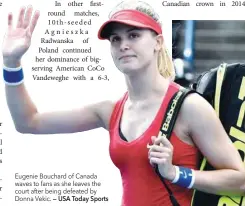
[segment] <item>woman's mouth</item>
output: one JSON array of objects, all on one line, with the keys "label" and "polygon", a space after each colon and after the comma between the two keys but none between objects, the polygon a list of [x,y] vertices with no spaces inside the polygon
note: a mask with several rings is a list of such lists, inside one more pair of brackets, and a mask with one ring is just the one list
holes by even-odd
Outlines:
[{"label": "woman's mouth", "polygon": [[122,56],[118,59],[121,60],[127,60],[137,56],[133,55],[125,55],[123,56]]}]

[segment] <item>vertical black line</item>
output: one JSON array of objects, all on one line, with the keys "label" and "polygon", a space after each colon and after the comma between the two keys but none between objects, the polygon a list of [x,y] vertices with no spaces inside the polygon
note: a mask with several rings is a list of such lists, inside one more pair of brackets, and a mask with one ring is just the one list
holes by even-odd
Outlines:
[{"label": "vertical black line", "polygon": [[241,200],[239,204],[239,206],[242,206],[243,200],[243,198],[245,197],[241,196]]}]

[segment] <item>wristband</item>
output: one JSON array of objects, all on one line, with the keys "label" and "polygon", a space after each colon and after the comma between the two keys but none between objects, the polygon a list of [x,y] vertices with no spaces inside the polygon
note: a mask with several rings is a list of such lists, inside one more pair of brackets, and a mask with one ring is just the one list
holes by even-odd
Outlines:
[{"label": "wristband", "polygon": [[4,67],[3,70],[3,75],[5,83],[6,84],[12,86],[20,85],[24,80],[24,76],[23,72],[22,67],[12,68]]},{"label": "wristband", "polygon": [[174,166],[175,168],[176,174],[174,180],[173,179],[172,183],[176,183],[179,179],[180,174],[179,171],[179,167],[178,166]]},{"label": "wristband", "polygon": [[195,179],[194,170],[188,168],[177,166],[175,166],[176,172],[176,174],[174,180],[171,182],[182,187],[184,187],[190,189],[193,187]]}]

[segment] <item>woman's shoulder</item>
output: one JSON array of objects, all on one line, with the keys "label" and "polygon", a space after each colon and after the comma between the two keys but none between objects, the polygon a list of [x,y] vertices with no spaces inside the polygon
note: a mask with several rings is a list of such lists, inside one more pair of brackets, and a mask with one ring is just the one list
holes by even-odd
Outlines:
[{"label": "woman's shoulder", "polygon": [[102,121],[104,125],[103,127],[108,130],[109,128],[110,121],[113,114],[114,113],[118,110],[119,107],[127,96],[127,92],[126,92],[119,98],[115,98],[108,100],[104,100],[98,103],[96,108],[98,115]]},{"label": "woman's shoulder", "polygon": [[207,100],[197,93],[193,92],[195,93],[188,94],[185,98],[182,104],[181,111],[187,114],[193,114],[197,113],[197,114],[212,110],[212,111],[214,110],[212,106],[211,106]]},{"label": "woman's shoulder", "polygon": [[188,95],[187,96],[184,100],[181,106],[180,112],[179,113],[182,118],[183,121],[188,125],[192,127],[192,125],[196,125],[196,123],[203,121],[207,122],[212,122],[212,119],[217,118],[217,116],[214,109],[211,105],[207,100],[197,93],[192,93]]},{"label": "woman's shoulder", "polygon": [[[181,107],[183,111],[183,107],[185,110],[192,109],[194,107],[199,107],[204,105],[205,106],[209,105],[211,106],[207,101],[206,99],[201,96],[201,95],[196,92],[195,92],[188,94],[185,98],[183,102]],[[188,89],[184,87],[177,83],[173,82],[171,82],[170,85],[176,88],[176,90],[183,90]]]}]

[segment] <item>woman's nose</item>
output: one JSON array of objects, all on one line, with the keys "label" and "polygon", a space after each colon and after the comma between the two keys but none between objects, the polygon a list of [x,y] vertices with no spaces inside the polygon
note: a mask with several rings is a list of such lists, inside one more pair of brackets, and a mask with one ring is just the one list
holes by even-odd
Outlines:
[{"label": "woman's nose", "polygon": [[129,49],[129,42],[126,40],[121,40],[120,49],[120,51],[124,51]]}]

